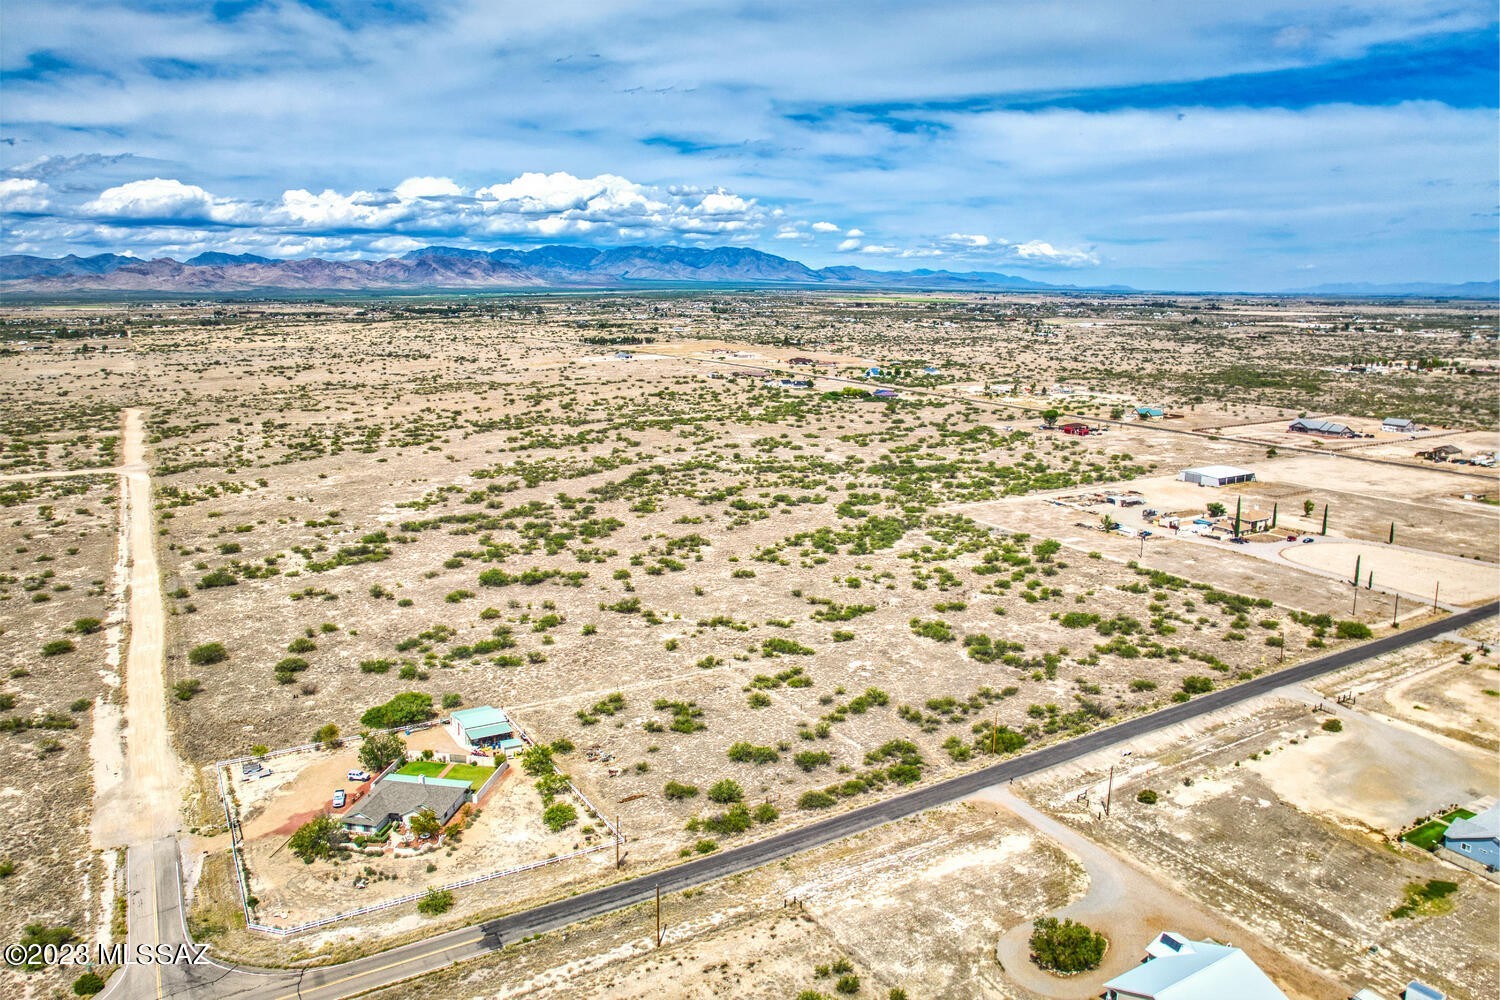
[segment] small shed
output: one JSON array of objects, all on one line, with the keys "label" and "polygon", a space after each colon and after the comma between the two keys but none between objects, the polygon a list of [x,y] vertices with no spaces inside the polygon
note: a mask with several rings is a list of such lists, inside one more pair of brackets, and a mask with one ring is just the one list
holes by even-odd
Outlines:
[{"label": "small shed", "polygon": [[1415,980],[1408,983],[1402,994],[1403,1000],[1446,1000],[1446,994],[1439,989]]},{"label": "small shed", "polygon": [[1422,429],[1412,419],[1397,417],[1387,417],[1382,420],[1381,431],[1389,433],[1412,433]]},{"label": "small shed", "polygon": [[1203,486],[1220,487],[1234,484],[1254,481],[1256,473],[1241,468],[1225,465],[1211,465],[1207,466],[1185,469],[1178,476],[1178,480]]},{"label": "small shed", "polygon": [[1143,406],[1136,408],[1136,412],[1139,417],[1143,419],[1160,418],[1164,417],[1165,413],[1163,409],[1158,407]]},{"label": "small shed", "polygon": [[515,727],[504,712],[491,706],[482,706],[473,708],[453,711],[447,727],[459,746],[492,748],[499,747],[516,736]]},{"label": "small shed", "polygon": [[1072,422],[1061,425],[1062,433],[1077,436],[1088,436],[1091,432],[1091,428],[1085,423]]}]

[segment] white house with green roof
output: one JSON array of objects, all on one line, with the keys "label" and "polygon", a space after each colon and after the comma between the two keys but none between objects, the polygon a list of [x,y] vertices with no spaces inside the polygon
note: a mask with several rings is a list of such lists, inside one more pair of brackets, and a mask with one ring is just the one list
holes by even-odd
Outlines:
[{"label": "white house with green roof", "polygon": [[480,748],[493,751],[498,750],[507,754],[521,750],[525,745],[518,730],[504,712],[490,705],[453,711],[446,726],[458,745],[469,749]]}]

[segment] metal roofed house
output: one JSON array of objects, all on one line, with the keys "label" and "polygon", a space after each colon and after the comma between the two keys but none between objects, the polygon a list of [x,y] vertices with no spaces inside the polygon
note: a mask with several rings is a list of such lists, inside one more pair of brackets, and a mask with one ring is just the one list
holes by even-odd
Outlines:
[{"label": "metal roofed house", "polygon": [[397,822],[405,822],[424,809],[430,809],[444,825],[448,822],[468,798],[468,785],[419,781],[398,781],[382,780],[364,800],[340,818],[340,822],[352,833],[368,835],[375,834]]},{"label": "metal roofed house", "polygon": [[1329,437],[1355,437],[1360,436],[1353,429],[1344,424],[1317,418],[1306,417],[1294,420],[1288,427],[1288,432],[1312,434]]},{"label": "metal roofed house", "polygon": [[1135,408],[1137,415],[1143,419],[1160,418],[1164,417],[1165,413],[1164,409],[1157,407],[1144,406]]},{"label": "metal roofed house", "polygon": [[460,746],[470,748],[502,749],[508,752],[521,749],[524,745],[514,725],[504,712],[492,706],[481,706],[452,712],[447,727],[451,735]]},{"label": "metal roofed house", "polygon": [[1387,417],[1382,420],[1381,431],[1391,433],[1411,433],[1425,429],[1409,418]]},{"label": "metal roofed house", "polygon": [[1145,947],[1147,958],[1139,965],[1105,983],[1103,996],[1108,1000],[1275,1000],[1287,1000],[1285,995],[1241,949],[1208,941],[1194,941],[1173,932],[1164,932]]},{"label": "metal roofed house", "polygon": [[1178,476],[1179,480],[1203,486],[1218,487],[1238,483],[1249,482],[1255,479],[1255,472],[1225,465],[1211,465],[1183,470]]},{"label": "metal roofed house", "polygon": [[1419,981],[1413,980],[1407,985],[1402,994],[1403,1000],[1446,1000],[1446,994],[1437,989]]},{"label": "metal roofed house", "polygon": [[1457,819],[1449,825],[1443,836],[1442,844],[1445,849],[1483,865],[1492,871],[1500,867],[1500,803],[1470,819]]}]

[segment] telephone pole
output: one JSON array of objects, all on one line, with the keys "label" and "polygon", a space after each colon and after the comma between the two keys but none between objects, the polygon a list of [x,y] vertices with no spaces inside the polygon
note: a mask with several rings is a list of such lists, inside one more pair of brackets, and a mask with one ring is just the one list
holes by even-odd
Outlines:
[{"label": "telephone pole", "polygon": [[1115,768],[1112,764],[1109,770],[1109,775],[1104,813],[1107,817],[1110,813],[1112,796],[1112,789],[1113,773]]},{"label": "telephone pole", "polygon": [[663,938],[663,929],[661,919],[661,892],[659,884],[655,888],[656,931],[655,943],[658,948],[661,946]]}]

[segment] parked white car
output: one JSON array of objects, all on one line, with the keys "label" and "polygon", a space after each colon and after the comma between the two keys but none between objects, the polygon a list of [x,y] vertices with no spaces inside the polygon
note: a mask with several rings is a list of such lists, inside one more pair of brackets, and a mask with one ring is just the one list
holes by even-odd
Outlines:
[{"label": "parked white car", "polygon": [[370,780],[370,774],[363,770],[359,769],[347,771],[347,779],[351,781],[362,782]]},{"label": "parked white car", "polygon": [[340,809],[344,807],[347,802],[345,789],[339,789],[335,791],[332,800],[332,807],[335,809]]}]

